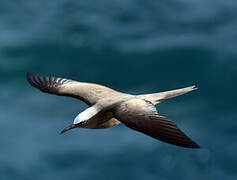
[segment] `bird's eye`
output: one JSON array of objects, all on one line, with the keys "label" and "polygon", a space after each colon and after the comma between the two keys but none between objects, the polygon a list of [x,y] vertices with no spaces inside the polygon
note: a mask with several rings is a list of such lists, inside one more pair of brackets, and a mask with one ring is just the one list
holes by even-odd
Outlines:
[{"label": "bird's eye", "polygon": [[153,105],[153,103],[145,99],[142,99],[147,103]]}]

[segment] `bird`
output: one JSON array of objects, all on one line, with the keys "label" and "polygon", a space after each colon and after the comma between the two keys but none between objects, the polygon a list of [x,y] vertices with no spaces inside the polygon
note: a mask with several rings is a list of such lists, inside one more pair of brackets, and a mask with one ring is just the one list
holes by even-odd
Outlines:
[{"label": "bird", "polygon": [[76,116],[72,124],[61,131],[61,134],[75,128],[101,129],[115,126],[121,123],[131,129],[142,133],[158,140],[169,144],[186,148],[200,148],[200,146],[190,138],[182,131],[179,128],[176,124],[164,116],[159,115],[155,105],[163,101],[189,92],[198,89],[195,85],[184,88],[155,93],[148,94],[134,95],[125,93],[106,86],[93,83],[81,82],[69,79],[50,76],[44,76],[29,72],[27,72],[26,77],[29,83],[34,87],[45,93],[61,96],[66,96],[78,99],[86,103],[89,107]]}]

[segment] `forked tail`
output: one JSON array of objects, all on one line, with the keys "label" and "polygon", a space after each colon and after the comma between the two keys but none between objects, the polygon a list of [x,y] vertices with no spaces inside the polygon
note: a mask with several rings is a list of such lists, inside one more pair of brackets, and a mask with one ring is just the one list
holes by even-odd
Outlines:
[{"label": "forked tail", "polygon": [[145,99],[153,103],[154,105],[159,103],[164,100],[175,97],[181,95],[182,95],[189,92],[197,89],[197,87],[195,86],[191,86],[189,87],[173,90],[157,93],[143,95],[139,95],[138,97],[144,99]]}]

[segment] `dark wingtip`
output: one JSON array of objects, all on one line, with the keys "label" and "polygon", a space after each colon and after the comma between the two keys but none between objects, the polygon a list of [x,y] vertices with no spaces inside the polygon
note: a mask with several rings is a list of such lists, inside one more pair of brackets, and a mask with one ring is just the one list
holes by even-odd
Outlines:
[{"label": "dark wingtip", "polygon": [[36,80],[37,75],[33,73],[29,72],[27,72],[26,75],[27,80],[32,86],[37,87],[38,87],[38,82]]},{"label": "dark wingtip", "polygon": [[31,72],[27,72],[26,75],[27,80],[30,84],[31,81],[30,78],[32,75],[32,73]]},{"label": "dark wingtip", "polygon": [[48,86],[49,88],[49,79],[48,77],[39,75],[34,73],[28,72],[26,74],[27,80],[29,83],[29,84],[38,89],[42,91],[43,92],[47,92],[49,91]]},{"label": "dark wingtip", "polygon": [[198,144],[193,141],[188,141],[190,142],[182,143],[173,143],[167,142],[170,144],[180,147],[191,149],[199,149],[200,147]]},{"label": "dark wingtip", "polygon": [[189,147],[187,148],[199,149],[200,147],[197,143],[193,142],[193,144]]},{"label": "dark wingtip", "polygon": [[194,148],[198,149],[201,148],[200,145],[199,146],[196,142],[193,147]]},{"label": "dark wingtip", "polygon": [[26,75],[27,79],[35,75],[35,74],[31,72],[27,72]]}]

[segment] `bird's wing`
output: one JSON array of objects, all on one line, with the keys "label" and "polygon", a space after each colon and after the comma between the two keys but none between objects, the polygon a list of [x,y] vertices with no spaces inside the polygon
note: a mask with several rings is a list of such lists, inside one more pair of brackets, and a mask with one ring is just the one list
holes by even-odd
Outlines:
[{"label": "bird's wing", "polygon": [[182,95],[189,92],[197,89],[197,87],[195,86],[191,86],[189,87],[178,89],[162,92],[150,94],[140,95],[137,96],[138,98],[145,99],[151,102],[155,105],[158,103],[162,102],[164,100],[178,96]]},{"label": "bird's wing", "polygon": [[[148,109],[143,107],[141,111],[137,110],[140,108],[137,104],[134,106],[134,103],[131,107],[127,104],[123,107],[122,108],[118,107],[117,112],[115,112],[115,116],[119,121],[123,123],[128,127],[132,129],[143,133],[154,138],[164,142],[178,146],[189,148],[199,148],[200,146],[193,141],[180,130],[175,123],[169,120],[165,117],[159,115],[155,109],[153,105],[148,103],[147,105]],[[129,110],[132,106],[138,108],[135,110]],[[126,109],[123,108],[126,107]]]},{"label": "bird's wing", "polygon": [[122,95],[124,94],[108,87],[103,86],[101,85],[90,83],[79,82],[72,80],[62,78],[42,76],[27,72],[27,79],[30,84],[36,88],[37,88],[43,92],[44,92],[61,96],[67,96],[79,99],[85,102],[86,104],[91,105],[95,104],[98,101],[103,98]]}]

